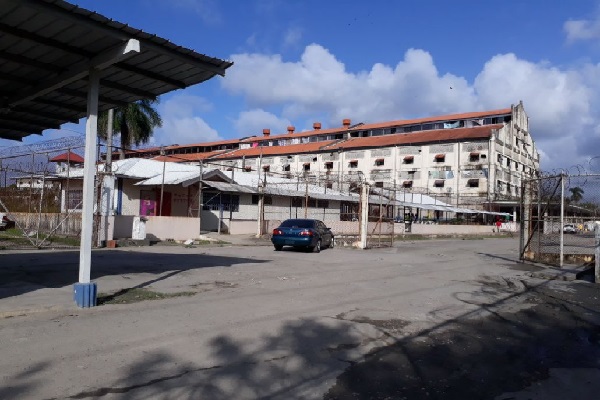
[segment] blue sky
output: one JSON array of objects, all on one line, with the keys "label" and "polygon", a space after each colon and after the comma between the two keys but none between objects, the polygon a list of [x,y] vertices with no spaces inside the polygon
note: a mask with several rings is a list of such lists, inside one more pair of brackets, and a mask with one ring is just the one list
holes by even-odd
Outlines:
[{"label": "blue sky", "polygon": [[[160,107],[165,123],[153,138],[153,145],[192,143],[260,134],[263,128],[270,128],[273,133],[284,133],[288,124],[305,131],[317,120],[325,127],[340,126],[343,118],[350,118],[354,122],[373,122],[506,107],[523,100],[530,119],[532,133],[541,153],[543,169],[570,168],[579,165],[590,169],[589,159],[600,154],[600,0],[538,0],[497,2],[477,0],[367,1],[315,0],[70,0],[75,4],[160,36],[204,54],[234,61],[224,78],[219,77],[198,86],[162,96]],[[66,131],[47,131],[42,140],[73,133]],[[84,131],[81,124],[65,126],[74,131]],[[0,145],[19,143],[3,141]]]}]

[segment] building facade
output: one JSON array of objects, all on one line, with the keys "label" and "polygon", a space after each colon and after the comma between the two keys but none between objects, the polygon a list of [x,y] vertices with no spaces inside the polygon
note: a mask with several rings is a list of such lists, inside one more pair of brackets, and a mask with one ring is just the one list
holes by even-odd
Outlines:
[{"label": "building facade", "polygon": [[[294,127],[289,127],[286,134],[272,135],[266,128],[261,136],[210,143],[167,147],[163,157],[171,161],[203,163],[212,169],[254,171],[260,174],[302,179],[344,192],[354,190],[363,182],[379,187],[395,188],[404,192],[422,193],[440,198],[452,205],[512,212],[517,206],[522,180],[537,176],[539,172],[539,154],[529,130],[529,120],[522,102],[505,109],[369,124],[351,124],[351,120],[344,120],[340,128],[321,129],[321,123],[314,123],[312,131],[296,133]],[[146,156],[153,156],[157,149],[146,149]]]}]

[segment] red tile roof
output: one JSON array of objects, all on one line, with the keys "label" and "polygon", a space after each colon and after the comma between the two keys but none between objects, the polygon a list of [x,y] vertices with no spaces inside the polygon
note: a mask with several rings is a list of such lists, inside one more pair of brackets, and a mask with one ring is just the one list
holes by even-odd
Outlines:
[{"label": "red tile roof", "polygon": [[474,119],[492,116],[510,114],[512,110],[509,108],[495,110],[474,112],[428,117],[408,120],[400,120],[369,124],[365,124],[355,129],[356,130],[363,130],[374,129],[397,126],[402,126],[427,123],[432,122],[446,121],[468,119]]},{"label": "red tile roof", "polygon": [[80,163],[84,163],[84,158],[77,154],[72,152],[67,152],[56,156],[49,160],[51,162],[67,162]]},{"label": "red tile roof", "polygon": [[503,124],[497,124],[493,125],[487,125],[479,127],[436,130],[427,131],[403,134],[392,134],[380,136],[357,138],[353,138],[331,146],[327,150],[379,147],[383,147],[397,145],[420,144],[449,141],[476,139],[486,139],[491,136],[492,130],[502,128]]},{"label": "red tile roof", "polygon": [[267,137],[261,136],[257,136],[242,140],[240,142],[248,143],[267,140],[275,140],[290,139],[318,135],[323,135],[348,132],[349,131],[359,131],[399,126],[404,126],[434,122],[467,119],[474,119],[507,114],[511,113],[511,108],[465,113],[436,116],[405,120],[398,120],[368,124],[363,124],[354,128],[349,129],[345,127],[313,130],[290,134],[289,133],[276,135],[271,135]]},{"label": "red tile roof", "polygon": [[289,133],[276,135],[264,136],[258,136],[240,140],[241,143],[247,143],[258,142],[268,140],[275,140],[290,139],[310,136],[317,135],[325,135],[335,133],[339,133],[346,132],[348,128],[342,127],[338,128],[320,129],[289,134]]},{"label": "red tile roof", "polygon": [[228,150],[213,150],[215,151],[200,153],[176,154],[172,155],[160,156],[153,157],[152,159],[157,161],[176,162],[184,162],[204,160],[205,159],[225,152]]},{"label": "red tile roof", "polygon": [[334,143],[335,143],[334,139],[327,141],[323,141],[292,145],[280,146],[272,146],[256,147],[245,149],[233,150],[211,158],[213,159],[236,159],[244,156],[251,157],[268,156],[288,154],[310,153],[318,151]]},{"label": "red tile roof", "polygon": [[210,147],[214,146],[231,144],[235,144],[240,142],[240,139],[227,139],[229,140],[224,140],[209,142],[190,144],[165,146],[165,150],[172,149],[184,148],[193,147]]}]

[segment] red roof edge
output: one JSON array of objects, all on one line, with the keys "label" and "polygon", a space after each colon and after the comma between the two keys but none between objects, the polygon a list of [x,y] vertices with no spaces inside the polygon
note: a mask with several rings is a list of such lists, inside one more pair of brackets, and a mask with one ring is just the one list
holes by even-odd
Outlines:
[{"label": "red roof edge", "polygon": [[72,152],[67,152],[56,156],[49,160],[51,162],[65,162],[82,163],[84,162],[84,158],[77,154]]}]

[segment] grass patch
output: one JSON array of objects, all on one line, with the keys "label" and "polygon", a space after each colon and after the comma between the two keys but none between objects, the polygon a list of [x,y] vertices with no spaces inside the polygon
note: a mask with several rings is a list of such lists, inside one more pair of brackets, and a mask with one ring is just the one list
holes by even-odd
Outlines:
[{"label": "grass patch", "polygon": [[156,292],[148,289],[140,288],[130,288],[126,289],[123,289],[113,294],[99,293],[97,300],[98,305],[111,304],[128,304],[140,302],[148,300],[159,300],[168,298],[188,296],[192,296],[196,294],[196,292],[187,291],[171,293],[166,293]]},{"label": "grass patch", "polygon": [[230,242],[219,240],[215,241],[205,240],[198,240],[194,241],[195,246],[196,245],[226,245],[231,244]]},{"label": "grass patch", "polygon": [[[42,247],[52,247],[52,245],[75,246],[79,246],[81,240],[77,237],[71,237],[51,236],[45,239],[46,233],[40,232],[36,240],[35,235],[31,238],[34,243],[40,243],[44,240]],[[16,228],[12,228],[4,231],[0,231],[0,240],[8,245],[19,245],[32,246],[30,239],[25,236],[22,230]]]}]

